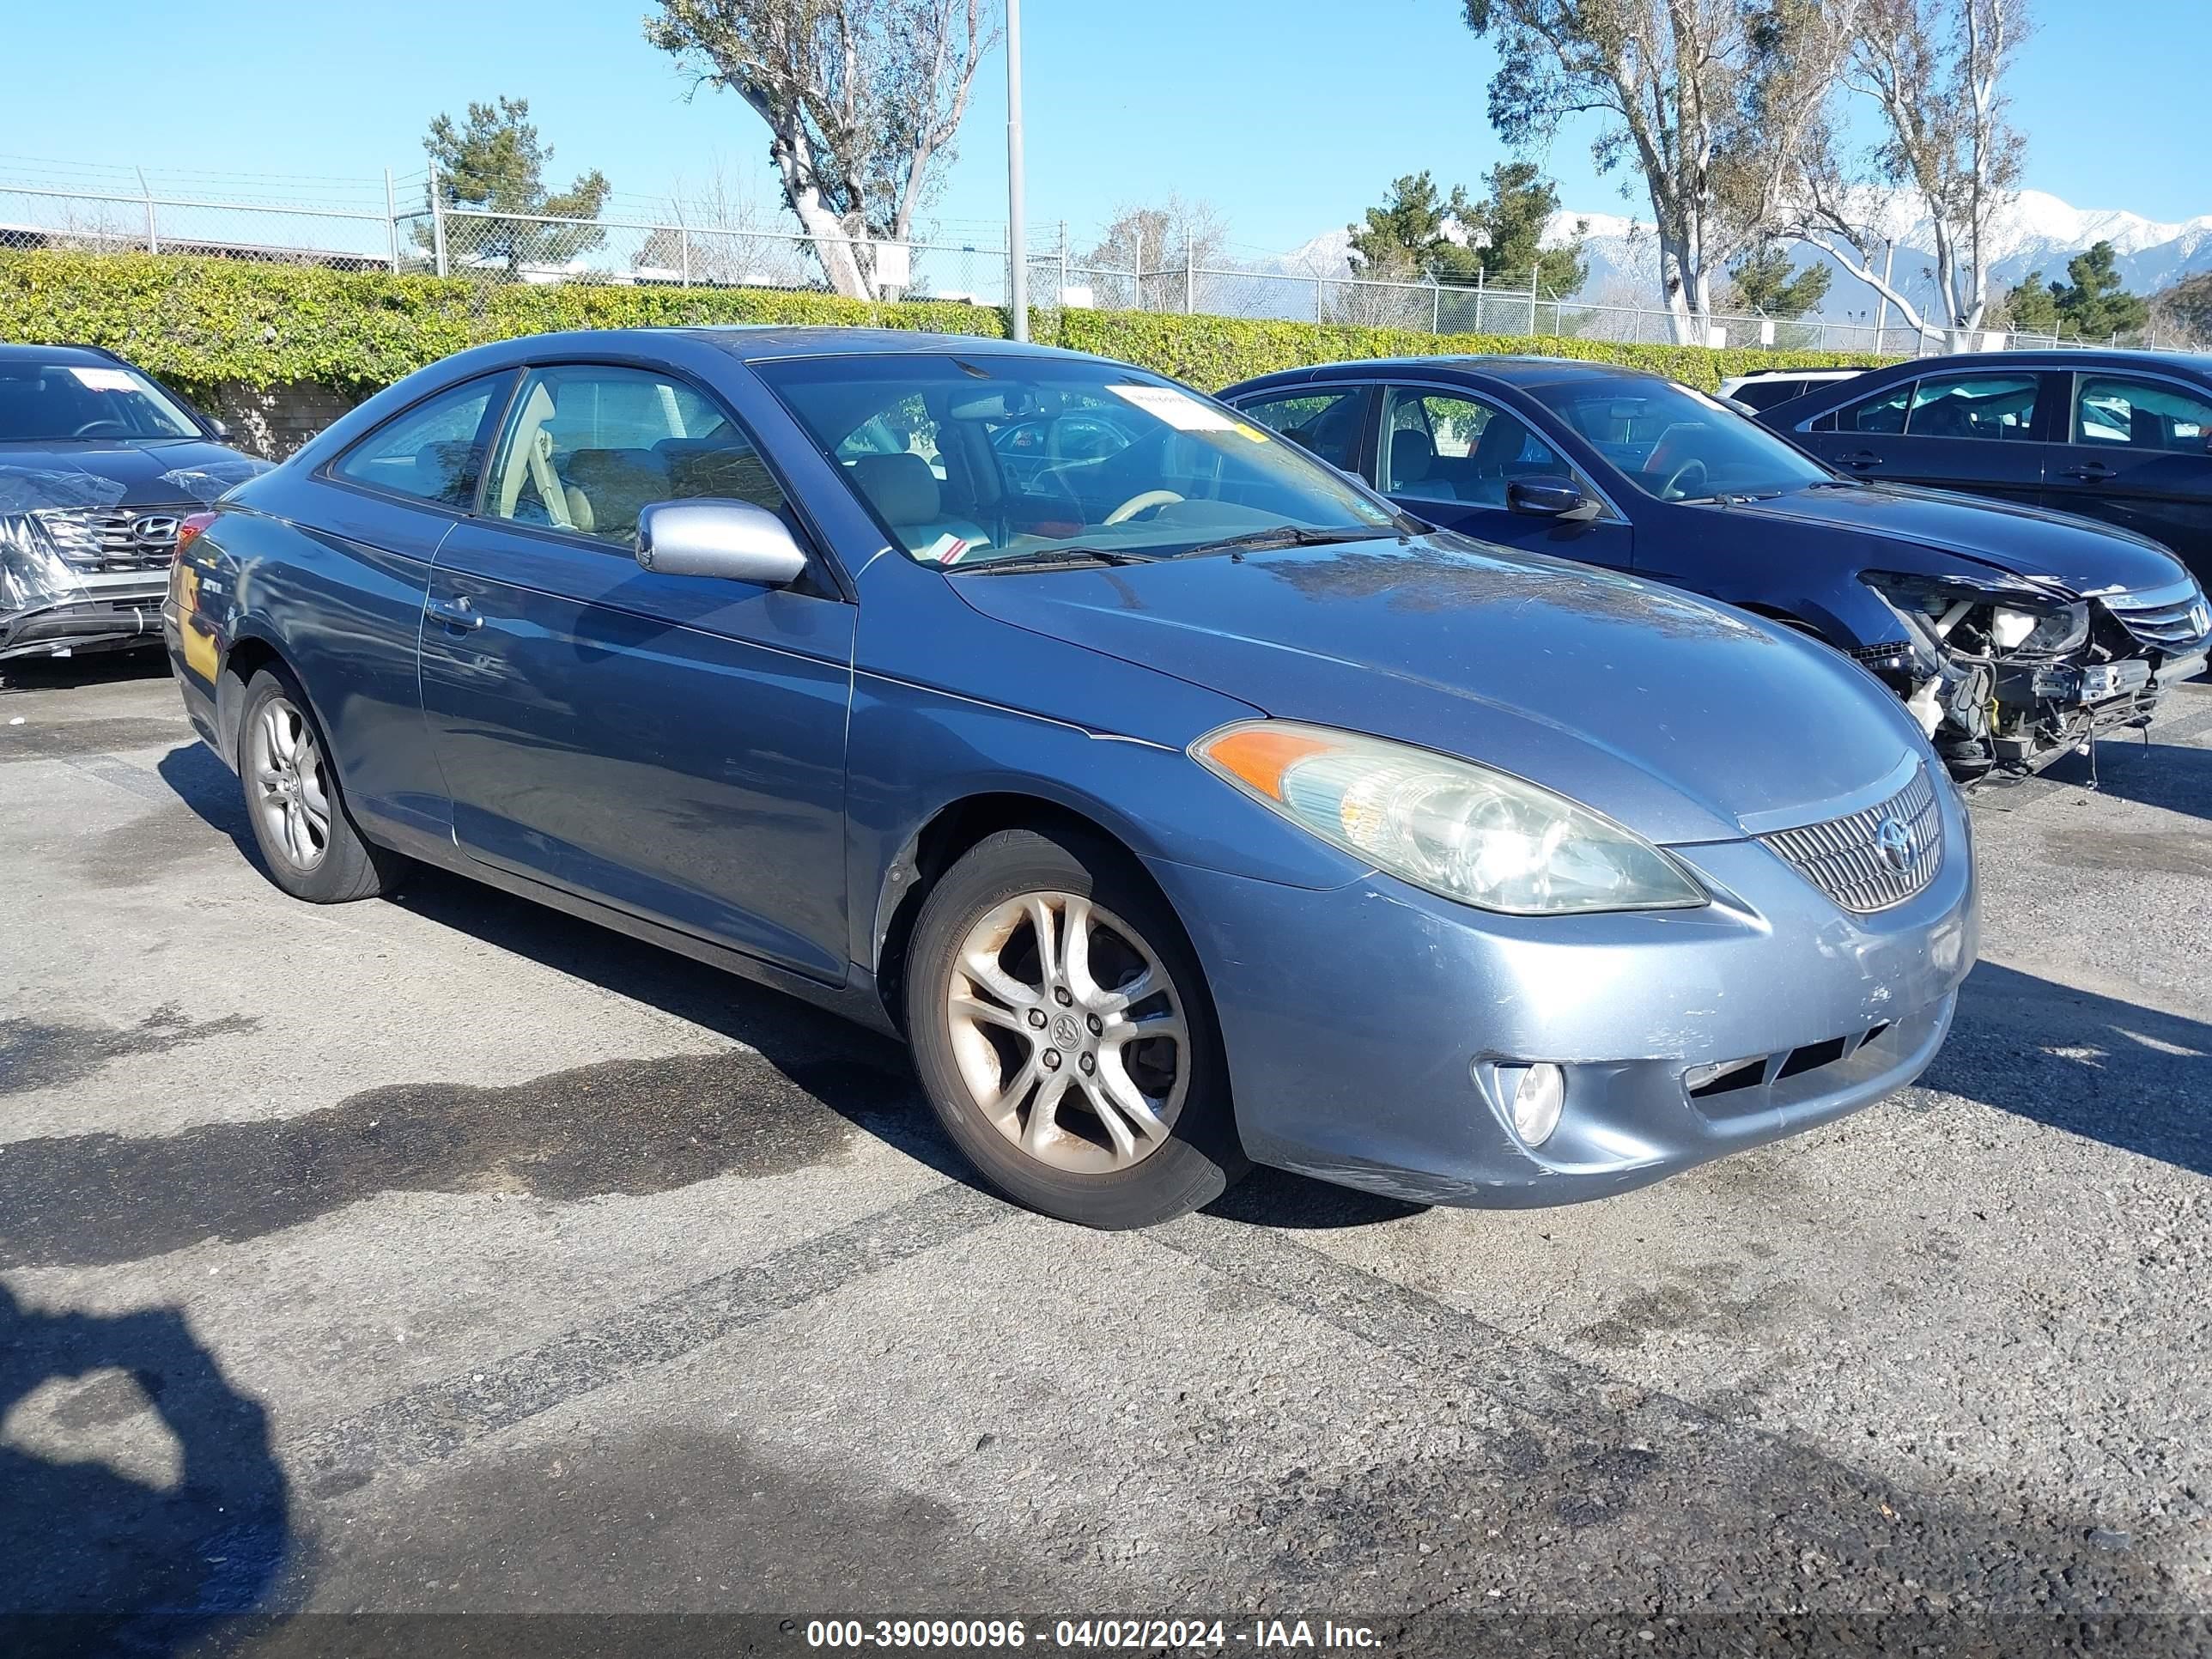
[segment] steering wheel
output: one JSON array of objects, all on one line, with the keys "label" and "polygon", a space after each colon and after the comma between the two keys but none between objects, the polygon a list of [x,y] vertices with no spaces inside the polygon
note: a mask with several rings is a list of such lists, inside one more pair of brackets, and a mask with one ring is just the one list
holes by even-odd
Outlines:
[{"label": "steering wheel", "polygon": [[1138,513],[1149,507],[1180,503],[1187,498],[1176,492],[1162,489],[1152,489],[1133,495],[1110,512],[1102,522],[1109,526],[1122,524]]},{"label": "steering wheel", "polygon": [[81,438],[92,436],[104,430],[127,434],[128,428],[124,422],[112,418],[101,418],[84,422],[70,434],[72,438]]},{"label": "steering wheel", "polygon": [[1680,500],[1690,493],[1684,483],[1693,473],[1698,484],[1705,484],[1708,477],[1706,466],[1701,459],[1692,458],[1685,461],[1672,472],[1662,485],[1658,493],[1662,500]]}]

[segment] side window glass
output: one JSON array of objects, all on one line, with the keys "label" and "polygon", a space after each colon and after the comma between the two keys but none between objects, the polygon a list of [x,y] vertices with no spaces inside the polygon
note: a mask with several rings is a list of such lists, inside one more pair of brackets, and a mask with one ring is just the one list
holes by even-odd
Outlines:
[{"label": "side window glass", "polygon": [[499,442],[484,508],[487,517],[554,528],[625,546],[633,540],[642,508],[659,501],[702,497],[746,501],[781,514],[786,501],[750,440],[718,406],[688,386],[646,371],[598,366],[560,366],[532,370],[525,380]]},{"label": "side window glass", "polygon": [[1407,390],[1392,391],[1384,424],[1382,462],[1385,493],[1408,499],[1451,501],[1504,507],[1508,483],[1516,478],[1541,476],[1572,477],[1589,494],[1589,487],[1520,416],[1476,398]]},{"label": "side window glass", "polygon": [[1911,398],[1906,430],[1911,436],[2024,441],[2033,435],[2039,377],[2033,374],[1968,374],[1932,378],[1920,381]]},{"label": "side window glass", "polygon": [[1240,411],[1279,432],[1341,471],[1352,471],[1358,440],[1363,398],[1358,388],[1331,391],[1306,391],[1243,403]]},{"label": "side window glass", "polygon": [[1915,388],[1915,383],[1906,382],[1842,410],[1833,416],[1835,431],[1897,434],[1904,432],[1907,407]]},{"label": "side window glass", "polygon": [[2074,415],[2074,443],[2127,447],[2204,454],[2212,438],[2212,400],[2198,398],[2167,384],[2106,377],[2080,377]]},{"label": "side window glass", "polygon": [[333,475],[374,489],[465,511],[472,506],[484,454],[485,428],[495,396],[504,392],[510,376],[503,374],[463,383],[398,416],[360,441],[330,468]]}]

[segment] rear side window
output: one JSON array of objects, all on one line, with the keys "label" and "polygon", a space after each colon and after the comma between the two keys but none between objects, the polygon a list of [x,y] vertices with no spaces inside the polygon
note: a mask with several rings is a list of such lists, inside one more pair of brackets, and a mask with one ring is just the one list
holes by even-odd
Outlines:
[{"label": "rear side window", "polygon": [[422,403],[379,428],[343,454],[330,469],[334,476],[382,491],[466,512],[472,506],[484,456],[488,422],[495,396],[503,392],[510,376],[503,373],[463,383]]},{"label": "rear side window", "polygon": [[1800,396],[1808,389],[1808,382],[1794,380],[1750,380],[1740,386],[1731,394],[1735,400],[1751,408],[1763,411]]},{"label": "rear side window", "polygon": [[660,501],[704,497],[744,501],[781,514],[785,498],[749,437],[718,405],[686,383],[644,370],[579,364],[532,369],[520,390],[500,441],[484,508],[484,515],[626,544],[634,538],[642,508]]},{"label": "rear side window", "polygon": [[2169,384],[2103,376],[2081,376],[2078,381],[2072,442],[2204,454],[2212,438],[2212,403]]},{"label": "rear side window", "polygon": [[1965,438],[1996,441],[2026,440],[2033,435],[2039,377],[2033,374],[2001,374],[1983,373],[1935,377],[1919,382],[1912,398],[1906,430],[1913,437]]},{"label": "rear side window", "polygon": [[1241,411],[1287,437],[1340,470],[1352,471],[1359,437],[1364,397],[1358,390],[1324,392],[1304,390],[1294,394],[1265,398],[1239,404]]},{"label": "rear side window", "polygon": [[1908,404],[1914,390],[1914,382],[1903,383],[1849,406],[1816,422],[1814,429],[1897,434],[1904,433]]}]

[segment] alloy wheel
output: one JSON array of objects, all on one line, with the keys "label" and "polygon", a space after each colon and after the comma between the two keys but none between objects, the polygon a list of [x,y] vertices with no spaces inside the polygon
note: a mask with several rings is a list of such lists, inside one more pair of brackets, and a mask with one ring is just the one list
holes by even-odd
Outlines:
[{"label": "alloy wheel", "polygon": [[264,842],[297,871],[308,872],[320,865],[330,846],[331,807],[325,766],[313,731],[300,709],[280,695],[265,700],[254,723],[250,764],[254,787],[253,804],[264,833]]},{"label": "alloy wheel", "polygon": [[1188,1091],[1191,1069],[1188,1030],[1180,994],[1155,951],[1128,923],[1084,896],[1061,890],[1020,894],[994,907],[973,925],[959,947],[945,1003],[953,1053],[963,1079],[984,1116],[1024,1153],[1056,1169],[1079,1174],[1109,1174],[1136,1165],[1166,1145]]}]

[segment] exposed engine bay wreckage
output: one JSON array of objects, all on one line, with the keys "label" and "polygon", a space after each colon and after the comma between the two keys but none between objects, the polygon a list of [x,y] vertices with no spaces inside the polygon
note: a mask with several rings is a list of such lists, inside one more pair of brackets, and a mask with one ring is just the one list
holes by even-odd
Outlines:
[{"label": "exposed engine bay wreckage", "polygon": [[52,656],[159,645],[161,605],[183,522],[236,484],[268,469],[266,462],[218,453],[195,465],[161,471],[131,482],[87,467],[13,465],[0,459],[0,659]]},{"label": "exposed engine bay wreckage", "polygon": [[1991,775],[2030,775],[2102,735],[2148,727],[2165,689],[2203,672],[2212,635],[2212,609],[2193,579],[2157,591],[2075,592],[2054,580],[2019,574],[1990,579],[1869,572],[1861,578],[1896,613],[1906,637],[1852,650],[1851,654],[1902,696],[1956,781],[1966,784]]}]

